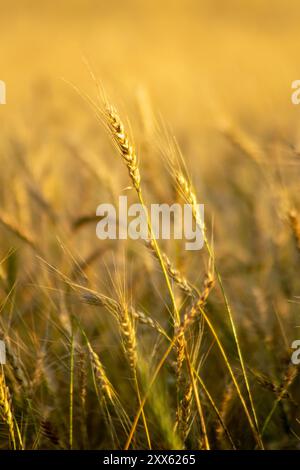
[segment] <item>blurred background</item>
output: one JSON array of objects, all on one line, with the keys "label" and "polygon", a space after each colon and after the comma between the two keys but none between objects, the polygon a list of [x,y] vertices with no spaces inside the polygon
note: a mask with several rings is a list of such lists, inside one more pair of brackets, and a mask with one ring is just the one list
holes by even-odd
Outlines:
[{"label": "blurred background", "polygon": [[[204,153],[211,157],[215,150],[215,135],[210,132],[228,118],[244,123],[249,131],[258,134],[282,133],[285,139],[297,131],[298,108],[291,105],[291,82],[298,78],[299,68],[297,46],[299,39],[299,9],[297,1],[261,0],[226,0],[144,1],[132,0],[124,2],[113,0],[109,2],[90,0],[60,1],[59,6],[47,0],[41,4],[33,0],[25,0],[8,2],[1,0],[0,35],[0,63],[1,79],[7,83],[7,106],[0,109],[2,119],[7,121],[10,111],[17,113],[30,105],[33,95],[38,96],[38,104],[46,93],[52,93],[51,100],[57,106],[73,95],[72,84],[78,87],[82,93],[93,95],[94,88],[86,61],[108,93],[129,111],[127,97],[135,100],[142,87],[154,104],[156,115],[161,114],[180,140],[183,133],[201,145],[209,146]],[[186,123],[187,116],[189,130],[187,135]]]},{"label": "blurred background", "polygon": [[15,105],[25,98],[33,84],[44,80],[52,84],[59,98],[67,86],[60,81],[64,78],[76,84],[85,90],[90,88],[90,79],[81,57],[88,59],[97,76],[121,96],[143,83],[159,103],[159,109],[174,120],[181,120],[184,113],[194,112],[197,127],[202,120],[206,121],[209,103],[216,101],[228,111],[246,115],[259,110],[266,126],[278,122],[278,106],[284,112],[290,109],[290,83],[299,73],[297,44],[299,39],[299,7],[297,1],[267,0],[230,0],[140,1],[131,0],[124,2],[113,0],[109,2],[90,0],[63,0],[58,5],[48,1],[41,3],[31,0],[5,2],[1,0],[1,44],[0,64],[1,78],[7,82],[9,97],[9,107]]},{"label": "blurred background", "polygon": [[[28,410],[28,447],[57,447],[44,425],[42,436],[36,432],[43,418],[54,423],[67,448],[70,336],[70,312],[79,316],[94,348],[99,354],[131,420],[136,413],[136,403],[131,400],[132,391],[115,322],[99,304],[97,310],[74,300],[69,304],[67,279],[115,297],[122,291],[113,274],[126,281],[126,291],[131,302],[170,331],[168,296],[157,263],[142,246],[132,242],[100,242],[95,235],[95,209],[102,202],[112,202],[125,191],[136,203],[136,194],[130,190],[127,171],[85,96],[97,101],[97,91],[90,69],[101,82],[111,101],[116,104],[135,141],[147,201],[172,203],[178,195],[161,154],[168,150],[171,136],[175,135],[184,156],[199,202],[204,203],[207,226],[238,328],[258,412],[259,422],[263,424],[277,399],[271,423],[266,432],[267,448],[299,448],[299,381],[290,369],[290,343],[298,337],[299,314],[300,198],[299,188],[300,140],[299,127],[300,107],[291,104],[292,81],[300,78],[299,43],[300,6],[298,0],[129,0],[125,1],[63,0],[58,2],[26,0],[0,1],[0,79],[6,82],[8,103],[0,108],[0,279],[1,307],[0,332],[14,353],[27,379],[38,377],[31,390],[35,413],[31,416],[12,369],[8,383],[14,393],[14,405],[20,417]],[[220,408],[230,400],[230,410],[225,417],[240,448],[254,448],[253,438],[240,417],[240,405],[236,395],[227,396],[228,375],[208,333],[195,360]],[[175,448],[172,433],[176,411],[173,398],[175,385],[171,362],[161,385],[166,397],[163,403],[155,397],[148,410],[156,448]],[[98,407],[90,380],[87,416],[79,402],[74,405],[83,424],[83,431],[75,426],[74,447],[101,448],[115,445],[103,427],[100,432],[98,418],[94,411]],[[184,252],[176,243],[162,243],[162,247],[189,281],[201,288],[209,266],[209,257],[205,249],[196,254]],[[220,289],[215,288],[206,306],[242,382],[233,339]],[[156,335],[145,332],[142,328],[137,330],[139,354],[151,368],[159,356],[150,356],[157,346]],[[228,448],[228,442],[216,432],[213,413],[206,401],[204,408],[213,448]],[[197,424],[192,429],[187,447],[200,446]],[[137,447],[147,447],[142,427],[138,432]],[[284,404],[282,388],[294,387]],[[117,434],[121,432],[117,415],[113,415]],[[32,366],[37,357],[41,358],[34,371]],[[119,438],[124,446],[125,433]]]}]

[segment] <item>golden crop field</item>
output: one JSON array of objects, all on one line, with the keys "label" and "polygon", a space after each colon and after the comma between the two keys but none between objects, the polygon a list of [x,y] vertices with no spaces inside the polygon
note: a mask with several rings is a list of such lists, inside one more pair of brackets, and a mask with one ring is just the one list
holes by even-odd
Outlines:
[{"label": "golden crop field", "polygon": [[[127,0],[62,0],[58,2],[27,0],[0,1],[0,79],[5,86],[6,103],[0,105],[0,334],[7,356],[0,368],[0,449],[237,449],[300,449],[300,351],[299,309],[300,297],[300,107],[292,103],[292,82],[300,78],[300,66],[298,50],[300,10],[297,0]],[[187,251],[184,239],[155,237],[151,219],[147,218],[147,235],[144,240],[128,237],[100,240],[95,231],[101,219],[96,213],[99,204],[111,204],[118,211],[120,196],[148,211],[153,204],[190,204],[194,227],[202,230],[203,249]],[[199,218],[198,204],[204,204],[204,225]]]}]

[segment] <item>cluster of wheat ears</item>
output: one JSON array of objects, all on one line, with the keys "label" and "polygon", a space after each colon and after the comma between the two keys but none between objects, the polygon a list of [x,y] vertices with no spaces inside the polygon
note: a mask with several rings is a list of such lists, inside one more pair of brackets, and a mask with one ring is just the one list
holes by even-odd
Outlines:
[{"label": "cluster of wheat ears", "polygon": [[[70,229],[75,237],[86,227],[95,226],[95,216],[80,217],[69,226],[56,213],[32,175],[21,153],[11,144],[25,174],[27,193],[36,211],[43,209],[47,226],[56,237],[46,246],[34,230],[15,222],[8,211],[0,210],[0,223],[9,249],[1,262],[1,285],[2,299],[0,331],[7,348],[7,363],[0,369],[0,447],[17,449],[60,448],[218,449],[263,448],[276,444],[276,435],[296,443],[297,437],[293,422],[298,403],[290,391],[297,381],[297,368],[289,363],[289,352],[287,343],[280,377],[269,376],[247,364],[236,318],[215,253],[212,233],[198,221],[197,196],[177,144],[173,142],[164,156],[175,199],[191,205],[194,221],[203,230],[204,246],[201,254],[207,267],[195,281],[191,281],[180,267],[180,259],[186,255],[179,248],[172,251],[174,259],[167,253],[169,247],[154,238],[150,219],[148,223],[148,239],[143,246],[140,242],[129,242],[128,263],[137,263],[135,274],[137,286],[143,283],[143,294],[136,304],[126,285],[126,269],[118,266],[115,273],[101,272],[113,285],[113,295],[94,287],[88,273],[106,252],[102,245],[83,259],[76,258],[63,239],[65,231]],[[146,208],[143,174],[135,147],[117,110],[105,98],[100,107],[92,104],[99,119],[114,143],[115,151],[128,169],[131,193]],[[66,145],[77,165],[81,165],[115,198],[115,193],[110,184],[113,174],[98,168],[85,152],[81,153],[71,140]],[[260,155],[238,134],[226,128],[224,133],[235,148],[249,157],[253,165],[260,166]],[[17,278],[16,267],[22,249],[25,253],[24,261],[38,266],[38,275],[30,271],[26,278]],[[289,207],[285,212],[298,248],[300,244],[300,224],[297,211]],[[152,278],[153,273],[159,280],[160,300],[151,301]],[[68,263],[58,266],[51,260],[52,251],[62,251]],[[261,292],[257,291],[257,303],[263,317],[265,308]],[[114,241],[109,255],[114,256],[119,242]],[[223,327],[216,326],[221,311]],[[21,289],[22,309],[18,298]],[[272,180],[265,185],[272,189]]]}]

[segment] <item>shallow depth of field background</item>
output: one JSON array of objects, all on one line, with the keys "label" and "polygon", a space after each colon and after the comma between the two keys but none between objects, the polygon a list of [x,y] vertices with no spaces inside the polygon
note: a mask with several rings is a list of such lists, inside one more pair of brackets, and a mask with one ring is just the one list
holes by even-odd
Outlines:
[{"label": "shallow depth of field background", "polygon": [[[70,448],[69,392],[70,364],[70,316],[79,317],[84,331],[101,359],[131,423],[138,407],[115,319],[101,307],[83,304],[80,289],[72,290],[64,278],[117,299],[119,293],[171,331],[168,319],[168,296],[158,264],[140,242],[97,241],[93,216],[99,202],[112,202],[125,193],[133,203],[137,201],[124,165],[84,95],[97,101],[97,90],[90,71],[97,77],[129,128],[136,146],[146,201],[173,203],[177,195],[161,154],[174,134],[182,152],[199,201],[205,205],[208,232],[233,312],[261,427],[277,399],[278,403],[263,437],[266,449],[299,448],[300,430],[300,382],[290,365],[291,343],[300,337],[299,297],[300,293],[300,228],[290,214],[300,214],[299,169],[300,161],[299,108],[291,104],[291,81],[300,79],[299,42],[300,9],[297,0],[255,0],[109,1],[75,0],[56,2],[0,1],[0,79],[7,83],[7,104],[0,107],[0,261],[0,331],[17,363],[5,365],[13,409],[27,448]],[[122,427],[115,409],[110,410],[111,422],[96,397],[92,379],[87,372],[84,406],[82,401],[83,379],[79,371],[88,370],[89,358],[82,333],[76,329],[74,423],[72,448],[123,448],[129,427]],[[151,437],[155,448],[203,447],[195,403],[191,403],[188,438],[184,444],[174,430],[176,412],[173,358],[169,360],[146,407]],[[210,392],[223,415],[238,449],[256,447],[234,392],[230,393],[230,379],[209,332],[204,333],[196,362]],[[216,284],[207,303],[207,311],[225,347],[242,388],[243,380],[220,289]],[[185,276],[200,289],[209,264],[205,248],[199,253],[185,253],[180,244],[162,242],[162,247]],[[142,391],[147,389],[148,378],[166,347],[154,331],[138,325],[137,336]],[[209,405],[203,396],[204,413],[212,448],[230,448]],[[148,447],[141,419],[132,445],[138,448]],[[0,447],[11,447],[6,424],[0,424]],[[79,264],[85,272],[74,274]],[[34,242],[22,241],[22,233]],[[176,293],[179,305],[185,300]],[[290,391],[281,393],[287,382]]]}]

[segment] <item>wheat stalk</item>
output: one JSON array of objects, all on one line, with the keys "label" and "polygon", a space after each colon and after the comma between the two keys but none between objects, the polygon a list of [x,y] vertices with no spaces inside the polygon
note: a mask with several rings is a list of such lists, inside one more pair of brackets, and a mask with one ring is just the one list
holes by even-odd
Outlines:
[{"label": "wheat stalk", "polygon": [[22,228],[21,228],[15,224],[15,223],[8,215],[1,212],[0,215],[0,223],[8,230],[12,233],[18,238],[27,244],[36,251],[39,251],[36,242],[31,235]]},{"label": "wheat stalk", "polygon": [[222,423],[226,423],[230,408],[234,395],[235,389],[232,381],[227,386],[223,395],[223,397],[220,408],[220,414],[222,421],[219,422],[216,431],[217,438],[220,443],[222,443],[224,439],[224,430],[225,432],[224,425],[222,425]]},{"label": "wheat stalk", "polygon": [[127,358],[132,371],[136,371],[137,360],[137,356],[136,335],[135,330],[129,310],[126,304],[124,304],[119,307],[118,312],[118,317],[121,335],[123,340],[124,351]]},{"label": "wheat stalk", "polygon": [[180,405],[177,414],[177,423],[182,441],[185,443],[188,435],[189,428],[191,416],[192,402],[193,389],[191,383],[188,383],[185,388],[183,397],[180,401]]},{"label": "wheat stalk", "polygon": [[[93,306],[106,307],[110,309],[113,307],[116,309],[118,308],[117,302],[113,301],[113,299],[109,299],[101,294],[97,293],[89,292],[84,292],[80,297],[82,302]],[[163,336],[168,337],[165,331],[158,322],[140,310],[136,310],[132,305],[129,309],[131,316],[140,323],[149,327],[155,330]]]},{"label": "wheat stalk", "polygon": [[279,404],[282,400],[287,395],[289,387],[291,386],[298,374],[298,368],[293,365],[294,364],[289,364],[284,375],[282,384],[279,388],[278,391],[280,390],[273,405],[271,410],[266,418],[262,428],[262,435],[264,434],[276,409]]},{"label": "wheat stalk", "polygon": [[115,393],[113,388],[107,376],[104,368],[97,353],[93,349],[89,342],[87,345],[90,359],[93,370],[101,391],[103,393],[103,397],[107,397],[109,401],[113,403],[115,398]]},{"label": "wheat stalk", "polygon": [[192,323],[199,314],[199,309],[203,307],[205,304],[212,289],[214,285],[214,278],[212,274],[213,273],[208,272],[205,276],[204,283],[204,287],[202,292],[196,302],[192,307],[190,310],[185,313],[183,321],[181,325],[181,328],[183,331],[187,329]]},{"label": "wheat stalk", "polygon": [[[233,316],[231,309],[224,287],[222,277],[218,270],[214,259],[213,252],[206,235],[206,229],[204,224],[199,215],[196,195],[191,185],[181,171],[175,171],[175,178],[179,190],[183,196],[191,206],[193,216],[196,223],[202,231],[206,248],[211,260],[213,260],[213,265],[224,301],[231,327],[238,355],[249,400],[252,414],[254,421],[254,427],[251,426],[254,432],[255,437],[260,448],[263,449],[263,443],[260,435],[258,421],[251,391],[245,365]],[[203,306],[198,306],[200,312]]]},{"label": "wheat stalk", "polygon": [[131,180],[136,191],[140,202],[144,210],[147,219],[149,236],[152,242],[164,276],[168,290],[172,302],[174,313],[174,323],[179,323],[180,318],[172,288],[165,264],[158,244],[154,236],[149,216],[144,201],[141,188],[141,178],[137,163],[137,157],[133,146],[130,142],[124,126],[116,110],[107,102],[105,110],[105,124],[110,132],[113,140],[118,150],[128,169]]},{"label": "wheat stalk", "polygon": [[141,181],[140,174],[137,164],[137,158],[135,150],[133,146],[130,142],[122,122],[120,119],[118,114],[114,107],[108,104],[107,103],[106,108],[107,123],[114,141],[123,159],[126,164],[130,177],[135,188],[138,193],[141,191],[140,182]]},{"label": "wheat stalk", "polygon": [[[181,290],[184,294],[190,297],[194,297],[197,295],[194,288],[190,284],[184,276],[180,273],[178,269],[176,269],[166,253],[162,252],[162,257],[166,267],[167,272],[170,277],[176,284]],[[157,259],[157,255],[153,241],[154,240],[148,239],[144,241],[147,247]]]},{"label": "wheat stalk", "polygon": [[135,310],[132,306],[130,309],[132,317],[140,323],[149,327],[156,331],[160,334],[168,338],[168,336],[164,329],[162,328],[160,324],[148,315],[147,315],[143,312],[139,310]]},{"label": "wheat stalk", "polygon": [[[132,319],[132,317],[125,301],[121,301],[120,306],[118,310],[118,316],[120,329],[123,342],[124,351],[132,372],[139,404],[141,403],[141,399],[140,390],[137,372],[137,353],[136,334],[134,325]],[[142,410],[142,416],[146,435],[149,448],[151,449],[151,443],[150,436],[144,410]]]},{"label": "wheat stalk", "polygon": [[11,405],[11,400],[9,390],[5,382],[5,378],[3,368],[0,372],[0,413],[2,417],[4,422],[7,424],[9,431],[10,436],[14,449],[16,449],[16,443],[15,432],[14,419],[12,410]]}]

